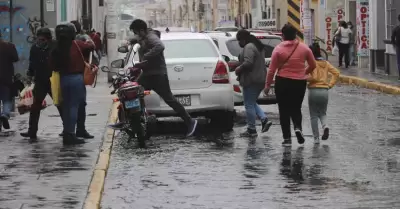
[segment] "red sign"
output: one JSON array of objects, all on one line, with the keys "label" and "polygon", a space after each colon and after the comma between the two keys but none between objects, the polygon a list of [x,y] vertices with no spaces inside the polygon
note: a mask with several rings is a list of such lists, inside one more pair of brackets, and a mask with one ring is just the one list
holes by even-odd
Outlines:
[{"label": "red sign", "polygon": [[364,6],[363,5],[360,9],[360,13],[361,29],[360,34],[361,32],[360,41],[360,49],[368,49],[368,36],[370,35],[366,33],[369,33],[368,28],[368,8]]},{"label": "red sign", "polygon": [[325,18],[326,26],[326,51],[331,52],[332,50],[332,36],[331,38],[332,34],[332,19],[331,17],[327,17]]},{"label": "red sign", "polygon": [[344,18],[344,13],[343,9],[338,9],[337,12],[337,18],[338,22],[342,21]]}]

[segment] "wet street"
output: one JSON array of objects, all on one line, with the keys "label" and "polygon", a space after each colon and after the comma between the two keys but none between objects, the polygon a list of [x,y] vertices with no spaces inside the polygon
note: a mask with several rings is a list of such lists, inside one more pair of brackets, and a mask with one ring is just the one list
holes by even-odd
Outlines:
[{"label": "wet street", "polygon": [[153,137],[148,149],[138,149],[121,135],[114,142],[113,153],[103,196],[102,209],[128,209],[132,208],[149,209],[246,209],[305,208],[400,208],[400,98],[395,96],[349,86],[338,86],[330,91],[330,104],[328,112],[328,120],[331,130],[331,138],[327,141],[321,141],[321,146],[314,145],[310,126],[307,95],[304,103],[303,114],[303,124],[306,141],[305,146],[299,146],[293,136],[293,145],[290,149],[281,146],[282,140],[276,105],[263,107],[274,124],[268,133],[263,134],[254,140],[240,138],[238,134],[245,129],[244,107],[237,108],[238,116],[234,132],[221,134],[213,132],[207,125],[200,126],[196,137],[185,139],[179,134],[183,128],[180,122],[163,122],[158,136]]}]

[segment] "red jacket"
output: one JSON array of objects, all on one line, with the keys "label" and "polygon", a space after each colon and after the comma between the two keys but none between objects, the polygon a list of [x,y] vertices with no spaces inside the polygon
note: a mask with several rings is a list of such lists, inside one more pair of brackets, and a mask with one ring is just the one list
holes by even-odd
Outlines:
[{"label": "red jacket", "polygon": [[101,50],[102,44],[101,38],[98,34],[94,32],[95,33],[91,33],[90,36],[93,41],[94,42],[96,47],[96,51],[99,50]]}]

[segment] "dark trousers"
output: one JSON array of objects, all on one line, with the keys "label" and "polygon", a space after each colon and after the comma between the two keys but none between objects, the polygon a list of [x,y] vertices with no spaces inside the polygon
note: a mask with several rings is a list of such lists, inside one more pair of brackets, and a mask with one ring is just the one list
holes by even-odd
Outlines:
[{"label": "dark trousers", "polygon": [[399,75],[399,79],[400,77],[400,47],[398,47],[400,46],[396,47],[396,51],[397,63]]},{"label": "dark trousers", "polygon": [[280,123],[284,140],[285,139],[291,139],[291,125],[290,120],[292,120],[295,129],[302,130],[302,114],[301,110],[302,104],[305,94],[307,81],[305,80],[297,80],[276,76],[275,85],[275,91],[278,104],[279,111],[280,117]]},{"label": "dark trousers", "polygon": [[[28,132],[32,134],[36,134],[38,130],[38,126],[40,115],[40,114],[42,107],[42,103],[48,93],[52,98],[51,90],[51,86],[50,81],[47,82],[36,82],[32,93],[33,93],[33,97],[34,99],[33,103],[31,107],[29,121],[29,128]],[[57,106],[57,108],[62,120],[62,111],[60,106]]]},{"label": "dark trousers", "polygon": [[191,123],[191,118],[190,116],[181,104],[176,100],[171,91],[168,76],[166,75],[152,75],[150,76],[142,76],[139,81],[140,85],[141,85],[147,90],[152,90],[156,92],[165,102],[167,104],[184,120],[185,124],[190,125]]},{"label": "dark trousers", "polygon": [[350,45],[351,44],[343,44],[339,42],[338,44],[339,52],[339,65],[342,66],[343,56],[345,60],[345,66],[348,67],[350,63],[349,49]]}]

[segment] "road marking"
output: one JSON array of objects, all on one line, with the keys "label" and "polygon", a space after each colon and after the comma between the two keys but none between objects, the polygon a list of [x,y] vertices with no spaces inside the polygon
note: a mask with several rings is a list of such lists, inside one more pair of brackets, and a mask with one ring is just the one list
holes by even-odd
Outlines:
[{"label": "road marking", "polygon": [[[89,184],[88,192],[84,204],[84,209],[99,209],[101,204],[102,195],[104,188],[105,180],[107,173],[109,165],[114,136],[115,136],[115,131],[107,127],[105,133],[103,137],[103,142],[98,158],[96,166],[94,170],[90,185]],[[114,123],[117,121],[118,112],[117,108],[120,102],[116,102],[112,105],[108,122],[109,124]]]}]

